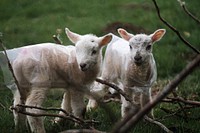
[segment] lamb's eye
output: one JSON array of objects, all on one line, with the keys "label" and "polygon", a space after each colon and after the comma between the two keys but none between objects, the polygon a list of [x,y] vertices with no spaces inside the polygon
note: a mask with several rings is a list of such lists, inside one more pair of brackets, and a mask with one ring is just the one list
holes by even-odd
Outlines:
[{"label": "lamb's eye", "polygon": [[148,45],[146,48],[146,50],[150,50],[151,49],[151,45]]},{"label": "lamb's eye", "polygon": [[129,45],[130,49],[132,49],[132,47],[133,46]]},{"label": "lamb's eye", "polygon": [[97,53],[96,49],[95,51],[94,49],[91,54],[93,55]]}]

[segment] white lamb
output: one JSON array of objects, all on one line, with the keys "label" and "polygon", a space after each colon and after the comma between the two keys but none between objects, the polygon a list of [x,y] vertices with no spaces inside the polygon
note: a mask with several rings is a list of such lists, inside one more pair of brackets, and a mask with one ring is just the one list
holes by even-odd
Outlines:
[{"label": "white lamb", "polygon": [[[113,82],[119,85],[128,96],[132,98],[133,105],[130,104],[130,102],[126,101],[122,95],[121,98],[122,103],[121,110],[121,114],[123,118],[131,107],[136,112],[151,100],[151,87],[157,78],[157,71],[155,61],[152,52],[153,43],[157,42],[162,38],[165,33],[165,29],[160,29],[156,31],[150,35],[140,34],[134,35],[129,33],[125,30],[120,28],[118,32],[123,39],[119,38],[116,42],[108,45],[106,50],[105,57],[102,70],[101,78],[110,82]],[[108,91],[108,87],[100,84],[96,82],[94,87],[93,92],[98,94],[102,96]],[[90,99],[87,108],[89,110],[95,107],[96,105],[95,101]]]},{"label": "white lamb", "polygon": [[[13,84],[12,90],[14,95],[14,107],[18,104],[25,103],[26,105],[37,106],[41,106],[46,96],[46,92],[51,88],[66,88],[70,93],[70,97],[71,107],[74,115],[78,117],[82,118],[82,113],[85,107],[83,98],[84,92],[88,91],[90,85],[95,79],[100,71],[102,58],[102,47],[108,44],[112,39],[112,35],[106,35],[102,37],[97,37],[91,34],[84,35],[80,35],[72,32],[66,28],[66,33],[68,37],[76,46],[65,46],[49,43],[45,43],[23,47],[11,50],[7,50],[8,55],[11,61],[12,66],[14,70],[14,73],[19,83],[20,87],[22,91],[22,95],[25,99],[25,101],[21,101],[19,92],[15,85]],[[45,130],[42,117],[37,117],[27,116],[28,121],[32,132],[37,133],[44,133]],[[14,110],[15,124],[18,125],[19,123],[19,119],[24,118],[18,114]],[[26,111],[33,113],[41,113],[41,111],[36,109],[27,108]],[[63,105],[69,104],[64,101]],[[66,108],[64,105],[63,107],[65,110]],[[13,54],[15,55],[13,58]]]}]

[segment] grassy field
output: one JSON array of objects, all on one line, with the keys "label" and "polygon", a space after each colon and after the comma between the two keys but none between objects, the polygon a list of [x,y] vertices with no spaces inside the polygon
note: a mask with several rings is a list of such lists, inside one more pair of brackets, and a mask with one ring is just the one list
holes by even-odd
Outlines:
[{"label": "grassy field", "polygon": [[[61,0],[57,1],[53,0],[38,0],[32,1],[22,0],[18,1],[8,0],[0,0],[0,37],[3,41],[6,48],[14,48],[27,45],[44,42],[54,42],[51,35],[56,34],[58,30],[61,30],[61,38],[66,46],[67,45],[71,44],[64,32],[64,28],[67,27],[73,31],[81,34],[92,33],[98,36],[102,36],[111,31],[115,31],[117,27],[125,26],[129,23],[129,31],[136,34],[142,31],[149,34],[160,28],[165,28],[167,32],[163,39],[154,46],[154,53],[157,64],[158,72],[158,89],[162,89],[163,86],[179,72],[183,69],[186,64],[194,58],[195,54],[192,50],[185,46],[176,35],[159,20],[152,1],[146,0],[89,0],[85,1],[75,0]],[[192,45],[198,49],[200,49],[200,28],[198,24],[185,14],[177,1],[173,0],[168,0],[164,1],[158,0],[158,4],[161,10],[162,16],[170,23],[177,28],[180,32]],[[12,114],[9,110],[9,108],[12,104],[12,93],[3,86],[3,77],[0,76],[0,132],[10,133],[14,132],[14,123]],[[200,82],[200,70],[198,69],[189,76],[180,84],[177,92],[180,96],[194,100],[200,100]],[[174,116],[161,121],[162,123],[177,133],[195,133],[200,132],[199,120],[190,119],[186,119]],[[87,119],[94,119],[102,123],[95,125],[96,129],[104,131],[110,131],[114,125],[107,112],[101,108],[86,114]],[[163,132],[160,128],[154,125],[142,121],[130,132],[141,133],[146,133]],[[48,133],[53,133],[68,129],[75,128],[71,123],[64,126],[54,125],[51,122],[52,118],[45,117],[45,126]],[[45,105],[47,107],[59,107],[62,97],[61,92],[51,91]],[[156,106],[155,111],[156,119],[166,115],[168,115],[159,108],[166,108],[172,110],[179,108],[178,104],[171,104],[163,103]],[[185,0],[187,8],[195,15],[200,18],[199,8],[200,4],[199,0]],[[109,103],[108,105],[112,111],[116,122],[120,117],[120,105],[116,103]],[[188,117],[199,118],[199,108],[186,110]],[[183,115],[181,111],[180,115]]]}]

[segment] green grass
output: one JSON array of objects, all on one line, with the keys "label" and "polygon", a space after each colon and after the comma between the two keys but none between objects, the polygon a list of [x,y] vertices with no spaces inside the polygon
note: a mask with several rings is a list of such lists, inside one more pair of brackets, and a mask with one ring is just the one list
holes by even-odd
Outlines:
[{"label": "green grass", "polygon": [[[0,0],[0,31],[3,35],[1,38],[7,48],[14,48],[26,45],[44,42],[53,42],[52,35],[55,34],[57,29],[62,29],[61,38],[66,46],[67,45],[71,44],[64,32],[64,28],[67,27],[76,32],[81,34],[92,33],[98,36],[102,36],[106,34],[103,30],[108,24],[115,22],[131,23],[136,26],[143,27],[149,34],[160,28],[165,28],[167,32],[163,39],[154,46],[154,55],[157,63],[158,73],[158,79],[165,84],[164,81],[172,79],[175,75],[181,71],[184,67],[195,55],[193,51],[183,44],[175,34],[159,20],[152,2],[147,0],[101,0],[97,1],[93,0],[82,1],[76,0],[58,0],[60,1],[50,0],[47,1],[43,0],[28,1],[24,0],[17,1],[7,0]],[[181,35],[199,50],[200,48],[200,34],[199,25],[183,12],[177,1],[172,0],[162,1],[156,0],[161,10],[161,15],[170,23],[180,31]],[[12,104],[12,95],[10,91],[1,87],[0,91],[0,102],[3,106],[0,107],[0,132],[14,132],[14,123],[12,114],[9,110],[9,108]],[[200,70],[196,70],[183,82],[179,86],[178,92],[181,96],[195,100],[200,100],[200,86],[199,82],[200,76]],[[200,129],[198,121],[192,120],[187,121],[181,118],[176,117],[172,117],[162,121],[167,126],[172,128],[178,132],[200,132]],[[89,119],[94,119],[102,122],[98,125],[95,125],[95,128],[105,131],[110,131],[114,124],[105,110],[98,108],[100,109],[90,112],[85,116]],[[131,132],[139,133],[143,132],[148,133],[157,132],[161,132],[159,127],[141,121]],[[74,128],[73,124],[66,125],[63,127],[57,125],[53,125],[50,121],[54,118],[45,118],[45,125],[48,132],[57,132],[68,129]],[[53,92],[49,94],[48,99],[44,105],[48,107],[59,107],[61,102],[62,94]],[[186,0],[186,5],[190,11],[200,19],[199,8],[200,5],[199,0]],[[160,107],[164,107],[170,109],[175,109],[179,106],[172,104],[161,104],[155,107],[156,118],[167,114],[160,109]],[[113,110],[114,119],[120,119],[120,104],[110,103],[108,106]],[[193,117],[199,117],[199,108],[186,111]],[[1,86],[2,86],[3,79],[0,75]]]}]

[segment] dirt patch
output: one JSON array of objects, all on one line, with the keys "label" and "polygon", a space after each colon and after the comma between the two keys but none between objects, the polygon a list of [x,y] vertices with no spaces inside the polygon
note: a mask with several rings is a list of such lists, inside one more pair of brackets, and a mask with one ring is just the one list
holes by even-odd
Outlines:
[{"label": "dirt patch", "polygon": [[119,28],[123,28],[127,30],[129,32],[134,34],[141,33],[147,33],[149,32],[145,29],[139,26],[134,25],[130,23],[121,22],[117,21],[118,22],[113,22],[106,25],[104,29],[103,27],[102,31],[105,33],[109,33],[110,32],[114,34],[118,35],[117,30]]}]

